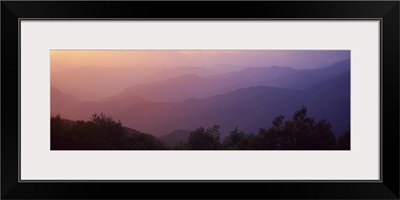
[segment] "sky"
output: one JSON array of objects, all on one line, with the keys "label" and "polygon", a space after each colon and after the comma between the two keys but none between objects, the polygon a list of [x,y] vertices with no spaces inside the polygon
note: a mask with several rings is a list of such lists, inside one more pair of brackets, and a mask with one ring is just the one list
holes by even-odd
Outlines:
[{"label": "sky", "polygon": [[323,67],[327,66],[336,62],[350,58],[350,50],[50,50],[50,56],[51,68],[52,72],[67,69],[86,66],[113,67],[136,67],[140,66],[151,67],[163,67],[167,68],[178,67],[202,67],[226,70],[231,70],[240,69],[248,67],[265,67],[274,66],[291,67],[297,69],[307,69]]}]

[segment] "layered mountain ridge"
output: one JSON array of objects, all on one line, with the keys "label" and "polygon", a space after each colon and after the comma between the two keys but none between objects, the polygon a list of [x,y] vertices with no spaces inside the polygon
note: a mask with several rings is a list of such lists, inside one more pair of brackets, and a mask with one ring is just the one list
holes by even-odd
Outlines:
[{"label": "layered mountain ridge", "polygon": [[[350,127],[350,60],[345,60],[329,66],[317,69],[303,70],[294,69],[287,67],[250,67],[242,70],[219,74],[197,69],[193,74],[190,70],[182,74],[171,72],[171,77],[148,83],[134,83],[118,91],[107,89],[108,93],[116,94],[102,100],[92,101],[80,101],[58,88],[52,86],[51,103],[52,101],[51,114],[63,114],[74,120],[87,120],[92,114],[102,112],[120,121],[128,127],[157,136],[165,136],[180,130],[194,130],[198,127],[209,127],[216,124],[220,126],[221,133],[226,135],[230,131],[237,127],[247,133],[256,133],[259,129],[271,126],[271,122],[278,114],[287,117],[302,106],[307,106],[310,115],[318,119],[325,119],[332,124],[332,129],[336,135],[340,135]],[[115,72],[116,73],[128,73],[124,75],[124,81],[129,80],[129,73],[135,73],[133,71]],[[180,131],[186,135],[187,131]],[[92,79],[91,84],[96,83]]]}]

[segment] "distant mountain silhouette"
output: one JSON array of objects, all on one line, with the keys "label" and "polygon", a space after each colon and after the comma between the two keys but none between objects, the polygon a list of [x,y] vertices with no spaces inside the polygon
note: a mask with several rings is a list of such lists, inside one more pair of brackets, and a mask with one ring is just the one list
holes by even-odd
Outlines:
[{"label": "distant mountain silhouette", "polygon": [[56,87],[63,91],[73,95],[78,96],[84,100],[97,101],[111,94],[113,94],[127,86],[139,83],[143,80],[143,78],[161,69],[148,68],[140,69],[133,67],[108,67],[88,66],[80,67],[58,71],[51,74],[51,85]]},{"label": "distant mountain silhouette", "polygon": [[263,81],[297,72],[298,71],[290,68],[274,67],[269,67],[267,68],[248,68],[240,71],[216,75],[209,77],[200,76],[192,74],[188,74],[181,76],[157,82],[132,86],[124,90],[114,97],[111,97],[110,99],[123,97],[129,95],[137,95],[153,101],[178,102],[191,98],[206,98],[211,96],[236,90],[237,89],[244,88],[252,86],[263,85]]},{"label": "distant mountain silhouette", "polygon": [[332,129],[336,133],[343,133],[350,128],[350,97],[351,93],[350,88],[350,71],[346,71],[334,77],[324,81],[308,89],[303,95],[306,99],[305,104],[309,105],[309,114],[318,118],[325,119],[330,122],[334,123]]},{"label": "distant mountain silhouette", "polygon": [[179,129],[180,130],[176,130],[171,133],[164,135],[159,138],[167,147],[172,148],[178,143],[182,141],[183,142],[187,142],[189,135],[191,131],[190,131]]},{"label": "distant mountain silhouette", "polygon": [[217,73],[213,70],[199,67],[173,67],[169,68],[151,67],[110,67],[88,66],[80,67],[53,72],[51,75],[51,85],[57,87],[62,91],[79,97],[84,100],[89,101],[98,101],[114,95],[120,91],[132,85],[143,84],[152,82],[156,82],[167,79],[176,77],[187,74],[210,75]]},{"label": "distant mountain silhouette", "polygon": [[64,114],[70,111],[73,107],[77,105],[80,101],[79,99],[71,95],[63,93],[58,89],[54,87],[51,87],[50,94],[51,98],[50,102],[51,106],[51,115],[62,113]]},{"label": "distant mountain silhouette", "polygon": [[346,72],[304,91],[292,90],[262,86],[251,87],[237,90],[232,92],[203,99],[190,99],[180,103],[141,103],[117,115],[127,126],[134,127],[140,130],[157,135],[161,135],[169,133],[177,129],[192,130],[200,126],[209,127],[215,124],[220,125],[222,133],[227,133],[236,126],[248,133],[256,133],[260,127],[268,127],[273,118],[281,114],[287,117],[302,105],[309,107],[309,112],[320,119],[327,119],[333,126],[333,131],[338,135],[342,133],[350,127],[350,103],[349,72]]},{"label": "distant mountain silhouette", "polygon": [[129,95],[136,95],[148,99],[152,101],[175,102],[179,102],[185,100],[189,98],[203,98],[211,96],[222,93],[224,93],[224,89],[230,84],[228,79],[225,80],[221,78],[222,79],[203,77],[193,74],[189,74],[174,78],[173,78],[158,82],[140,85],[136,85],[131,87],[124,90],[118,95],[109,99],[120,98]]},{"label": "distant mountain silhouette", "polygon": [[327,67],[308,70],[298,70],[287,67],[280,67],[276,66],[268,67],[248,68],[241,70],[207,77],[189,74],[153,83],[136,85],[123,90],[118,95],[108,98],[111,99],[135,95],[154,101],[173,102],[180,102],[189,98],[206,98],[215,95],[230,92],[242,88],[254,86],[269,86],[290,89],[306,89],[318,83],[331,78],[350,68],[350,60],[339,62]]},{"label": "distant mountain silhouette", "polygon": [[219,73],[219,71],[203,67],[198,67],[192,66],[194,67],[185,66],[187,67],[179,67],[169,68],[162,70],[159,72],[146,77],[146,80],[148,83],[161,81],[182,76],[189,74],[193,74],[195,75],[208,77]]},{"label": "distant mountain silhouette", "polygon": [[72,117],[72,119],[78,119],[87,120],[95,113],[106,113],[110,115],[114,115],[120,112],[121,112],[127,108],[131,107],[138,103],[147,102],[149,102],[147,100],[142,98],[138,96],[128,96],[130,97],[126,97],[106,102],[84,102],[80,103],[66,112],[68,116]]},{"label": "distant mountain silhouette", "polygon": [[301,71],[292,68],[286,67],[272,66],[270,67],[251,67],[247,68],[237,71],[227,73],[216,75],[213,77],[220,78],[228,78],[247,79],[257,79],[255,80],[272,79],[277,78],[291,74]]},{"label": "distant mountain silhouette", "polygon": [[179,129],[186,130],[193,130],[199,127],[210,127],[216,124],[220,126],[221,133],[225,135],[236,127],[247,133],[257,133],[259,128],[266,128],[271,126],[271,122],[277,115],[284,115],[288,118],[302,105],[306,106],[310,115],[319,119],[325,119],[332,124],[335,135],[341,134],[350,127],[350,61],[346,60],[324,68],[305,70],[299,70],[281,67],[257,68],[250,68],[239,71],[206,77],[193,74],[188,74],[152,83],[136,85],[129,87],[118,94],[101,103],[89,102],[83,103],[70,110],[69,114],[75,119],[85,119],[95,112],[103,112],[122,122],[126,126],[157,136],[168,135]]},{"label": "distant mountain silhouette", "polygon": [[272,79],[265,80],[262,84],[263,85],[273,86],[276,87],[292,89],[306,89],[315,85],[323,81],[334,77],[342,73],[350,70],[350,60],[345,60],[333,64],[329,66],[321,68],[304,70],[300,70],[295,73],[291,73],[284,76]]},{"label": "distant mountain silhouette", "polygon": [[[150,131],[161,134],[165,130],[170,130],[176,128],[191,130],[201,126],[204,127],[209,127],[215,124],[219,124],[221,133],[226,134],[236,126],[248,133],[258,132],[258,128],[268,126],[274,117],[281,114],[289,114],[301,106],[301,102],[296,100],[299,92],[295,91],[264,86],[253,87],[240,89],[226,94],[214,96],[203,100],[189,100],[177,106],[185,110],[190,110],[191,112],[171,120],[161,123],[159,127],[155,127]],[[182,110],[178,112],[182,115]],[[180,108],[172,108],[175,110]]]}]

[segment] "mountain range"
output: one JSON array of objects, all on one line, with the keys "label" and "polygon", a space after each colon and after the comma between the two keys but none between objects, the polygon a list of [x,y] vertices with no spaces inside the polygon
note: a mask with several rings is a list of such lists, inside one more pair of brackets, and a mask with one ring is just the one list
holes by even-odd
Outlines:
[{"label": "mountain range", "polygon": [[[104,94],[114,94],[100,100],[79,102],[65,91],[52,85],[51,104],[52,114],[58,113],[75,120],[88,119],[92,114],[102,112],[112,117],[127,126],[168,140],[168,137],[183,138],[179,135],[184,133],[187,138],[188,131],[201,127],[209,127],[216,124],[220,126],[221,133],[225,135],[236,127],[247,133],[257,133],[259,128],[266,128],[270,126],[273,119],[279,115],[283,115],[287,118],[302,106],[307,106],[309,115],[318,119],[325,119],[332,124],[332,131],[338,136],[350,128],[350,60],[345,60],[329,66],[316,69],[301,70],[288,67],[249,67],[242,70],[218,74],[202,69],[190,70],[180,73],[172,72],[162,79],[162,74],[153,73],[153,82],[136,82],[126,83],[127,79],[121,80],[119,88],[125,85],[119,92],[104,88]],[[114,72],[115,74],[126,73],[125,78],[134,71]],[[78,84],[70,87],[79,88]],[[101,77],[97,81],[101,82]]]}]

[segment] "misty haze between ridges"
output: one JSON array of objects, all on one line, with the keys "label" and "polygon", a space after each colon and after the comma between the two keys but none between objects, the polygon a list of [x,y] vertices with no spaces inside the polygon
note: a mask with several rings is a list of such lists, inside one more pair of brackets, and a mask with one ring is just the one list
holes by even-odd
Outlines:
[{"label": "misty haze between ridges", "polygon": [[224,150],[350,150],[350,51],[344,50],[264,50],[162,51],[84,51],[59,50],[51,52],[51,150]]}]

